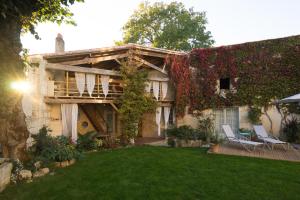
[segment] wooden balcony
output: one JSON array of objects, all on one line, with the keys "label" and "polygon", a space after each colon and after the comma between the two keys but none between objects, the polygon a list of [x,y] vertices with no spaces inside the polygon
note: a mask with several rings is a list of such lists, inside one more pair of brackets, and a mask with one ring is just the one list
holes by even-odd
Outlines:
[{"label": "wooden balcony", "polygon": [[[76,83],[74,79],[67,81],[48,81],[48,92],[44,99],[45,103],[115,103],[118,98],[123,94],[123,90],[122,81],[118,80],[111,79],[109,83],[109,90],[107,96],[104,95],[100,81],[96,81],[94,89],[92,95],[90,96],[86,88],[86,87],[81,97],[77,88]],[[159,101],[158,101],[160,105],[169,105],[174,101],[168,98],[162,99],[161,90],[159,93]],[[153,95],[151,90],[151,95]],[[95,79],[98,80],[98,77]]]},{"label": "wooden balcony", "polygon": [[110,81],[109,86],[109,90],[106,98],[103,92],[101,82],[100,84],[98,80],[96,83],[93,92],[90,97],[86,87],[81,97],[77,88],[75,80],[71,81],[48,81],[48,93],[46,97],[45,98],[45,102],[48,103],[109,103],[114,101],[121,96],[123,92],[123,88],[120,81]]}]

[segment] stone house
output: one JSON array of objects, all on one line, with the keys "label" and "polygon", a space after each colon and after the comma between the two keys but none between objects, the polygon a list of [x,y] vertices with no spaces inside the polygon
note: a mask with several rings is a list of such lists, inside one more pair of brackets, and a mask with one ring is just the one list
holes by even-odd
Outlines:
[{"label": "stone house", "polygon": [[[120,136],[122,129],[116,101],[122,94],[122,82],[119,71],[122,61],[130,58],[135,60],[138,67],[145,68],[148,72],[148,87],[144,89],[149,93],[151,93],[158,103],[158,107],[155,113],[146,113],[143,118],[139,131],[140,137],[162,137],[162,130],[173,124],[177,126],[184,125],[190,125],[197,128],[197,118],[193,115],[189,113],[187,108],[183,117],[176,117],[176,111],[174,106],[175,98],[175,89],[166,67],[165,60],[168,56],[186,56],[188,53],[149,47],[133,44],[104,48],[73,51],[64,51],[64,42],[60,34],[56,39],[56,52],[48,54],[32,55],[28,58],[31,66],[27,73],[27,78],[33,87],[31,91],[24,95],[23,102],[23,109],[26,115],[28,127],[31,134],[35,134],[44,124],[53,130],[52,135],[64,135],[69,136],[76,140],[78,134],[85,134],[90,131],[97,131],[103,135],[114,136]],[[252,125],[248,118],[248,106],[231,106],[216,110],[208,109],[204,112],[214,114],[215,131],[221,133],[221,124],[230,124],[235,132],[240,128],[252,129]],[[268,116],[262,115],[261,120],[266,130],[270,131],[270,121],[268,117],[272,119],[272,130],[275,135],[279,135],[281,116],[273,105],[267,112]],[[216,82],[218,88],[221,82]]]}]

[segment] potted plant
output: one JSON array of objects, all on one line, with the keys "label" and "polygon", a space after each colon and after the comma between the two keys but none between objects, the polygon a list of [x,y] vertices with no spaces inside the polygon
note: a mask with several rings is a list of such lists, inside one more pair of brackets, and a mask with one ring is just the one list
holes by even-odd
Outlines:
[{"label": "potted plant", "polygon": [[220,145],[222,142],[222,138],[219,138],[221,137],[217,134],[216,134],[212,136],[211,139],[212,144],[210,146],[210,152],[214,153],[218,153],[219,151]]}]

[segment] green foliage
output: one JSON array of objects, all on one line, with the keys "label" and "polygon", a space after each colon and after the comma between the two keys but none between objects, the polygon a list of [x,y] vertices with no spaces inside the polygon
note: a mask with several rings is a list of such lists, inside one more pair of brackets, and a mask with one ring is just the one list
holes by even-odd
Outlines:
[{"label": "green foliage", "polygon": [[123,93],[120,98],[119,102],[121,106],[119,110],[121,117],[123,131],[122,134],[122,142],[126,143],[132,138],[136,138],[138,130],[138,125],[144,113],[147,112],[153,111],[156,106],[156,104],[152,97],[145,93],[145,89],[147,78],[147,72],[143,70],[138,70],[135,63],[128,61],[121,66],[121,72],[122,78],[124,82]]},{"label": "green foliage", "polygon": [[205,133],[201,132],[197,131],[199,130],[194,129],[190,126],[185,125],[183,126],[170,128],[166,130],[165,129],[165,134],[170,138],[174,138],[182,140],[204,140],[205,138]]},{"label": "green foliage", "polygon": [[44,126],[45,127],[41,128],[38,134],[31,137],[33,137],[35,141],[34,145],[30,148],[30,152],[31,152],[33,156],[37,158],[37,160],[41,160],[45,162],[54,161],[61,161],[70,160],[74,158],[79,158],[80,154],[76,149],[74,145],[72,144],[68,138],[64,136],[60,136],[54,137],[50,136],[49,133],[51,130]]},{"label": "green foliage", "polygon": [[11,0],[0,4],[0,19],[5,19],[12,17],[19,18],[22,24],[22,28],[24,32],[30,31],[37,39],[39,38],[37,32],[35,31],[35,27],[38,23],[47,21],[52,22],[59,24],[64,23],[75,25],[74,21],[72,18],[73,14],[68,7],[72,5],[76,2],[84,2],[84,0]]},{"label": "green foliage", "polygon": [[206,139],[208,144],[209,142],[210,144],[210,140],[212,136],[213,138],[214,128],[214,120],[212,116],[213,115],[204,115],[201,113],[197,116],[198,118],[198,130],[201,132],[205,133]]},{"label": "green foliage", "polygon": [[96,138],[96,137],[98,133],[94,131],[92,131],[83,135],[79,135],[77,142],[77,144],[76,148],[81,151],[89,151],[99,149],[103,144],[102,140]]},{"label": "green foliage", "polygon": [[285,139],[289,142],[291,142],[295,143],[295,142],[299,143],[300,141],[300,121],[295,117],[290,118],[292,119],[287,120],[284,126],[283,131],[283,135],[284,139]]},{"label": "green foliage", "polygon": [[248,117],[249,121],[253,124],[257,124],[260,123],[260,118],[262,114],[261,108],[256,106],[250,106],[249,108]]},{"label": "green foliage", "polygon": [[123,28],[123,41],[117,42],[117,44],[129,43],[150,44],[155,47],[164,48],[175,50],[182,50],[186,51],[199,47],[210,47],[214,42],[211,38],[211,33],[206,30],[207,19],[206,18],[205,12],[195,12],[192,8],[186,9],[183,3],[173,2],[166,4],[162,2],[157,2],[151,5],[147,2],[141,3],[139,7],[130,18]]}]

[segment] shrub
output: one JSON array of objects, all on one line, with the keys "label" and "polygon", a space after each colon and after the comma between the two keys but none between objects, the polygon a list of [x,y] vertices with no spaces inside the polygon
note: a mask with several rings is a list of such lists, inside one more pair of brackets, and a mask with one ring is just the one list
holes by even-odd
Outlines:
[{"label": "shrub", "polygon": [[77,145],[76,148],[81,151],[89,151],[97,149],[103,146],[103,141],[101,139],[97,139],[96,137],[98,133],[94,131],[90,131],[92,132],[89,132],[84,135],[79,135],[79,137],[77,141]]},{"label": "shrub", "polygon": [[283,134],[285,138],[288,142],[299,142],[300,140],[300,121],[295,117],[290,118],[292,119],[287,120],[287,121],[284,126],[283,130]]},{"label": "shrub", "polygon": [[205,139],[207,143],[210,143],[210,140],[214,132],[214,117],[211,115],[203,115],[203,113],[200,113],[198,116],[198,130],[199,132],[204,134],[203,136],[203,140]]},{"label": "shrub", "polygon": [[194,129],[190,126],[189,126],[183,125],[185,126],[176,127],[167,129],[165,132],[165,134],[169,137],[184,140],[194,140],[205,139],[205,134],[202,132],[197,131],[199,130]]},{"label": "shrub", "polygon": [[260,118],[262,114],[261,108],[256,106],[252,106],[250,107],[249,108],[248,117],[249,121],[253,124],[259,124],[260,122]]},{"label": "shrub", "polygon": [[40,160],[44,162],[55,161],[61,161],[70,160],[74,158],[79,158],[80,154],[75,147],[67,137],[63,136],[53,137],[48,134],[51,130],[44,126],[45,127],[41,128],[38,134],[32,137],[36,140],[35,141],[34,145],[30,148],[30,150],[32,154],[35,158],[36,160]]}]

